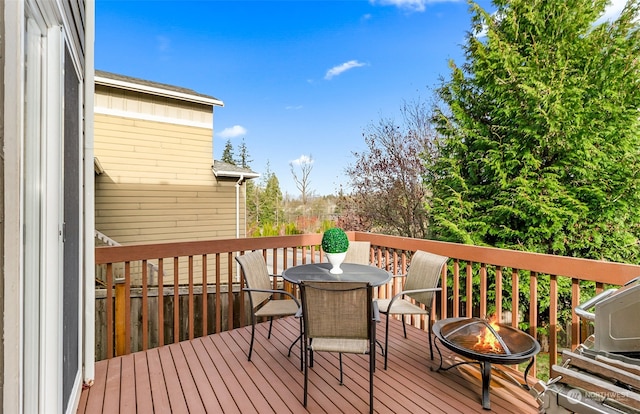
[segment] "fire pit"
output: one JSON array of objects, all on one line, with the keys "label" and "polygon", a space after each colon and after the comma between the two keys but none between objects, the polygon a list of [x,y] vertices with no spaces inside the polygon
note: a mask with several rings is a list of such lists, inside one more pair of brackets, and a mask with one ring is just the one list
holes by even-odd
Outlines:
[{"label": "fire pit", "polygon": [[445,371],[463,364],[478,363],[482,374],[482,405],[484,409],[490,410],[489,389],[492,363],[507,365],[519,364],[531,359],[524,373],[525,384],[519,384],[528,389],[526,380],[528,372],[533,364],[535,355],[540,351],[540,346],[534,338],[524,332],[509,326],[474,317],[475,318],[449,318],[436,322],[433,327],[433,332],[436,338],[445,346],[452,351],[471,360],[457,363],[444,369],[442,355],[436,341],[436,348],[440,357],[440,365],[436,371]]}]

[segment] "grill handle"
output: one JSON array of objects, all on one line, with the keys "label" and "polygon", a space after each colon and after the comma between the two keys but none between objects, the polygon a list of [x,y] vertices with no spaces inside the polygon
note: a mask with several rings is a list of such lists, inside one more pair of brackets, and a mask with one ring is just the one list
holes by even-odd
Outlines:
[{"label": "grill handle", "polygon": [[581,318],[586,320],[595,321],[595,314],[587,311],[590,309],[613,293],[617,291],[617,289],[608,289],[595,296],[589,300],[578,306],[574,310],[577,315]]}]

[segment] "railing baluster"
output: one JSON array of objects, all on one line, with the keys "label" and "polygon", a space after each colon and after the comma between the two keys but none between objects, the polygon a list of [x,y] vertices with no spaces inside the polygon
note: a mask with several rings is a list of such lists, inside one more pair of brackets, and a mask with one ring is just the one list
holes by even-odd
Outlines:
[{"label": "railing baluster", "polygon": [[173,331],[174,339],[174,343],[178,343],[180,340],[180,314],[179,310],[180,306],[179,287],[179,257],[174,257],[174,292],[173,315],[173,324],[174,326]]},{"label": "railing baluster", "polygon": [[576,313],[573,311],[580,303],[580,288],[578,279],[572,278],[572,286],[571,295],[572,309],[571,348],[572,352],[581,342],[580,333],[580,320]]},{"label": "railing baluster", "polygon": [[[536,272],[530,272],[530,289],[529,312],[529,333],[533,338],[537,338],[537,321],[538,313],[537,309],[538,301],[537,288],[538,280]],[[535,363],[531,369],[531,373],[535,378],[536,374],[536,368]]]},{"label": "railing baluster", "polygon": [[454,262],[453,285],[453,317],[459,317],[460,309],[460,290],[459,292],[460,286],[460,271],[459,260],[455,258]]},{"label": "railing baluster", "polygon": [[149,326],[148,303],[148,264],[147,260],[143,260],[142,263],[142,350],[147,350],[149,345]]},{"label": "railing baluster", "polygon": [[126,354],[126,346],[125,342],[126,330],[126,314],[125,303],[126,301],[125,296],[124,281],[120,279],[115,281],[115,334],[116,356],[120,356]]},{"label": "railing baluster", "polygon": [[557,337],[558,327],[557,323],[558,311],[558,292],[557,275],[550,275],[550,304],[549,317],[550,323],[548,328],[549,332],[549,367],[557,363]]},{"label": "railing baluster", "polygon": [[163,258],[158,258],[158,295],[157,300],[158,306],[157,310],[158,314],[158,340],[159,346],[163,346],[165,344],[164,337],[164,275]]},{"label": "railing baluster", "polygon": [[520,316],[519,315],[519,270],[514,268],[512,271],[512,296],[511,294],[512,302],[512,320],[511,324],[513,328],[518,328],[519,320]]},{"label": "railing baluster", "polygon": [[221,296],[221,257],[220,253],[216,253],[215,256],[216,260],[215,261],[215,287],[215,300],[216,314],[215,329],[215,333],[221,332],[222,315]]},{"label": "railing baluster", "polygon": [[531,336],[536,337],[537,333],[537,310],[538,306],[537,295],[537,290],[538,280],[536,272],[530,272],[530,287],[529,310],[529,326],[530,324],[529,332]]},{"label": "railing baluster", "polygon": [[472,267],[473,263],[468,261],[466,267],[466,317],[473,317],[473,282]]},{"label": "railing baluster", "polygon": [[[442,274],[440,279],[441,281],[441,287],[442,289],[440,293],[441,308],[440,311],[441,319],[445,318],[448,313],[448,301],[447,303],[448,293],[447,284],[446,282],[448,277],[447,274],[447,268],[446,263],[442,270]],[[435,315],[432,315],[432,321],[435,321]]]},{"label": "railing baluster", "polygon": [[194,308],[194,266],[193,257],[191,254],[188,258],[188,322],[188,335],[189,339],[194,339],[194,315],[195,317]]},{"label": "railing baluster", "polygon": [[106,329],[107,345],[107,358],[110,359],[114,357],[114,312],[113,277],[113,263],[107,263],[106,268],[106,321],[107,325]]},{"label": "railing baluster", "polygon": [[202,305],[202,336],[208,335],[208,283],[207,278],[208,270],[207,255],[203,253],[202,258],[202,299],[201,297]]},{"label": "railing baluster", "polygon": [[496,266],[495,275],[495,306],[496,310],[495,315],[497,321],[502,323],[502,299],[503,301],[502,292],[502,270],[501,266]]},{"label": "railing baluster", "polygon": [[227,308],[228,312],[227,323],[227,330],[232,330],[234,327],[233,323],[234,319],[233,303],[233,267],[233,263],[235,260],[231,251],[227,255],[227,288],[228,292],[227,297]]},{"label": "railing baluster", "polygon": [[125,264],[125,283],[124,290],[125,288],[124,297],[125,301],[124,305],[125,309],[125,339],[124,337],[125,354],[131,354],[131,262],[127,261]]},{"label": "railing baluster", "polygon": [[480,263],[480,303],[479,310],[481,318],[486,318],[490,315],[487,314],[487,271],[485,263]]}]

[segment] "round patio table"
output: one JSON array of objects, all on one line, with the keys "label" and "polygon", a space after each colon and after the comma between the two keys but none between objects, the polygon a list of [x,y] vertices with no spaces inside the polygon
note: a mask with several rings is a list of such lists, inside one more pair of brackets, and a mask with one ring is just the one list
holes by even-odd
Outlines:
[{"label": "round patio table", "polygon": [[339,267],[343,270],[343,274],[333,274],[329,272],[332,267],[331,263],[310,263],[291,267],[283,271],[282,276],[285,280],[294,284],[300,284],[301,281],[335,281],[358,282],[367,282],[372,286],[379,286],[388,282],[391,278],[391,274],[383,269],[370,265],[366,265],[351,263],[344,263]]}]

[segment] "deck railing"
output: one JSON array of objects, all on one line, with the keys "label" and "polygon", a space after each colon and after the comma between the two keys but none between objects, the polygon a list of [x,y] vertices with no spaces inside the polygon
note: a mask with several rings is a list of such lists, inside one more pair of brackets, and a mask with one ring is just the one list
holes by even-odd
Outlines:
[{"label": "deck railing", "polygon": [[[262,250],[273,274],[278,275],[286,268],[303,263],[325,261],[319,248],[321,234],[121,246],[96,248],[96,266],[104,267],[103,278],[98,285],[105,287],[97,293],[96,337],[98,359],[107,358],[242,326],[248,323],[247,306],[234,256],[250,250]],[[598,292],[609,286],[620,286],[640,274],[640,266],[408,238],[348,231],[349,239],[371,242],[371,264],[385,269],[395,275],[405,274],[412,252],[423,250],[450,257],[450,261],[442,275],[447,282],[436,302],[431,318],[470,316],[488,317],[491,310],[500,321],[508,320],[515,327],[528,324],[528,332],[536,338],[543,329],[548,340],[549,367],[557,362],[557,355],[562,347],[575,348],[585,337],[573,308],[586,299],[580,295],[587,283]],[[568,343],[559,343],[558,332],[565,328],[558,325],[560,311],[568,312],[568,306],[572,315]],[[378,288],[377,297],[391,297],[400,288],[401,278],[393,278],[389,284]],[[548,300],[548,326],[539,327],[538,301]],[[418,328],[427,329],[427,321],[419,317],[406,320]],[[570,286],[570,299],[559,296],[560,285]],[[273,278],[274,285],[294,289],[277,277]],[[149,274],[150,267],[158,270],[152,279]],[[526,314],[521,314],[521,309],[527,309]]]}]

